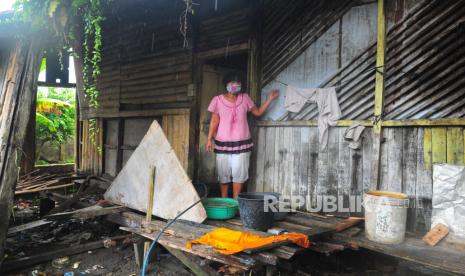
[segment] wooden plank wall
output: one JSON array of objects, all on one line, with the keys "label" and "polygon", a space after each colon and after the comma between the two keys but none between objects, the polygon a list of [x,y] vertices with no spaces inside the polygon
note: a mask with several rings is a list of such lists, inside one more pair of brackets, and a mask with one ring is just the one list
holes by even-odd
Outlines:
[{"label": "wooden plank wall", "polygon": [[110,176],[115,177],[125,164],[139,144],[154,120],[157,120],[162,126],[163,130],[181,163],[186,170],[188,166],[189,129],[189,123],[190,115],[188,111],[183,114],[177,115],[166,115],[159,117],[125,118],[109,119],[104,121],[103,154],[103,168],[102,173]]},{"label": "wooden plank wall", "polygon": [[92,117],[123,117],[125,111],[188,107],[192,99],[188,94],[188,84],[192,83],[192,43],[190,33],[187,38],[188,46],[184,48],[184,40],[179,29],[179,17],[183,4],[176,1],[164,4],[165,12],[160,9],[160,3],[140,1],[133,4],[117,3],[105,14],[107,20],[103,21],[101,74],[97,84],[100,93],[98,110],[82,107],[80,116],[83,120]]},{"label": "wooden plank wall", "polygon": [[250,9],[246,8],[228,14],[207,19],[200,22],[199,33],[197,44],[197,50],[201,52],[212,49],[225,48],[230,46],[248,42],[250,25],[249,10]]},{"label": "wooden plank wall", "polygon": [[[86,120],[95,117],[114,120],[119,117],[124,122],[128,120],[143,120],[149,118],[158,118],[183,165],[187,168],[188,153],[194,146],[189,144],[189,137],[193,137],[194,129],[190,127],[189,123],[196,108],[193,70],[194,62],[193,49],[204,51],[232,46],[249,41],[250,16],[247,1],[226,3],[220,3],[216,6],[210,1],[194,7],[196,14],[188,22],[187,46],[184,45],[184,38],[180,32],[180,15],[186,5],[181,1],[136,1],[132,3],[116,2],[106,11],[103,29],[103,49],[101,67],[101,75],[98,81],[98,89],[100,90],[99,107],[96,111],[85,106],[80,107],[80,116],[83,121],[83,134],[87,135]],[[98,171],[108,173],[114,176],[129,157],[138,143],[120,146],[125,147],[122,156],[117,154],[113,144],[104,144],[107,150],[103,152],[104,156],[94,161],[93,147],[84,138],[81,145],[83,154],[82,158],[84,163],[81,169],[87,171],[95,168],[94,164],[107,160],[110,164],[105,163]],[[134,140],[139,136],[133,132]],[[196,41],[191,38],[196,33]],[[205,14],[205,19],[200,15]]]},{"label": "wooden plank wall", "polygon": [[103,169],[103,161],[102,157],[103,143],[103,124],[101,119],[94,119],[97,120],[96,127],[96,132],[95,142],[92,142],[90,137],[91,135],[90,124],[89,120],[84,120],[80,122],[80,134],[79,141],[80,145],[79,150],[80,148],[79,156],[80,160],[79,162],[80,166],[78,169],[79,171],[98,175],[102,173]]},{"label": "wooden plank wall", "polygon": [[[343,137],[346,127],[335,127],[330,129],[327,150],[319,151],[318,132],[317,127],[259,127],[258,132],[258,141],[256,149],[258,158],[256,165],[255,182],[250,190],[279,192],[284,195],[302,195],[311,197],[302,210],[308,210],[315,205],[315,195],[338,195],[346,198],[350,195],[359,195],[377,187],[371,182],[372,162],[371,154],[372,150],[371,128],[367,128],[363,134],[362,147],[358,150],[350,149]],[[381,152],[381,189],[406,193],[410,196],[415,208],[409,209],[408,230],[417,232],[421,232],[429,228],[431,215],[432,179],[432,171],[431,164],[449,160],[457,164],[463,164],[464,156],[464,127],[441,127],[435,128],[413,127],[395,128],[386,128],[384,133],[385,141],[382,145]]]},{"label": "wooden plank wall", "polygon": [[145,109],[177,107],[181,105],[188,106],[191,99],[187,94],[188,83],[191,83],[191,69],[192,57],[189,50],[183,48],[181,36],[178,29],[178,22],[169,25],[155,26],[148,24],[136,24],[125,27],[119,32],[110,31],[104,42],[104,54],[102,60],[102,74],[98,86],[101,92],[100,100],[101,106],[98,112],[99,116],[118,116],[120,111],[135,109],[140,110]]},{"label": "wooden plank wall", "polygon": [[[176,1],[163,3],[142,1],[137,1],[132,4],[120,2],[113,5],[106,13],[103,30],[101,73],[98,83],[100,93],[98,109],[80,108],[82,123],[81,157],[82,161],[81,170],[97,173],[107,173],[113,176],[121,169],[145,133],[144,125],[148,118],[161,120],[166,128],[171,130],[165,134],[172,137],[171,142],[183,164],[187,164],[188,142],[185,135],[189,135],[189,113],[193,100],[193,95],[188,95],[188,86],[193,82],[192,73],[192,41],[190,32],[187,37],[188,46],[184,47],[184,39],[180,32],[179,17],[184,4]],[[96,155],[96,147],[88,141],[88,119],[97,117],[102,126],[104,120],[120,120],[121,124],[117,123],[121,137],[106,137],[106,129],[102,129],[102,134],[106,140],[98,145],[104,148],[101,155]],[[119,138],[120,142],[118,150],[114,144]],[[143,128],[130,131],[131,126]]]},{"label": "wooden plank wall", "polygon": [[180,162],[187,171],[188,164],[188,159],[189,137],[189,113],[184,115],[172,115],[164,116],[162,120],[162,128],[167,138],[174,150]]}]

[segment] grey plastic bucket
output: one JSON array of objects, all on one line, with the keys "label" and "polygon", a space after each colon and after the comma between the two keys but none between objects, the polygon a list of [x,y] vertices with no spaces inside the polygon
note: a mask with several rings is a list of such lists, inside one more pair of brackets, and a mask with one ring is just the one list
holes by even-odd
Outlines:
[{"label": "grey plastic bucket", "polygon": [[365,221],[365,227],[366,237],[370,240],[385,244],[398,244],[404,242],[407,216],[407,211],[409,204],[409,200],[408,195],[402,193],[382,191],[369,191],[364,195]]},{"label": "grey plastic bucket", "polygon": [[238,195],[239,209],[241,220],[244,226],[245,227],[253,229],[265,231],[272,227],[273,222],[274,218],[274,213],[270,211],[265,211],[264,204],[265,206],[265,196],[271,195],[271,193],[249,192],[241,193]]},{"label": "grey plastic bucket", "polygon": [[280,201],[281,194],[280,193],[272,192],[263,192],[263,194],[272,196],[276,198],[276,203],[274,206],[277,210],[277,212],[273,212],[274,216],[274,221],[280,221],[284,220],[288,213],[288,212],[283,211],[279,211],[281,208],[282,204]]}]

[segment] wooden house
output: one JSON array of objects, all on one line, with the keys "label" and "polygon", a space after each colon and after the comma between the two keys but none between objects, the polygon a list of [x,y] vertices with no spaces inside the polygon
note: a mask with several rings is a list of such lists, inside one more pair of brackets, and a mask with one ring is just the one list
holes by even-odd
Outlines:
[{"label": "wooden house", "polygon": [[[187,37],[180,33],[180,15],[186,6],[181,1],[139,1],[133,2],[117,1],[108,8],[103,34],[102,74],[97,86],[101,92],[99,110],[87,108],[85,101],[80,101],[80,127],[79,170],[115,176],[125,163],[154,119],[160,122],[185,168],[194,181],[215,183],[214,156],[204,151],[209,122],[208,103],[214,95],[224,92],[222,77],[229,70],[240,70],[247,78],[247,91],[258,105],[274,87],[281,90],[281,97],[263,118],[252,122],[255,136],[255,146],[252,176],[246,188],[253,191],[275,191],[285,195],[338,195],[346,197],[376,188],[407,193],[417,205],[409,215],[409,231],[423,231],[429,228],[431,212],[432,178],[432,163],[464,164],[465,91],[463,73],[463,1],[387,1],[385,8],[386,29],[385,84],[384,95],[375,94],[375,78],[377,34],[377,3],[360,1],[276,1],[202,1],[192,7],[195,13],[189,16]],[[298,114],[287,114],[282,104],[286,88],[286,84],[301,87],[321,87],[336,86],[342,117],[336,126],[330,128],[328,147],[320,152],[316,124],[317,110],[315,104],[310,104]],[[343,136],[347,127],[356,123],[366,126],[360,150],[351,149]],[[97,146],[89,143],[88,122],[89,118],[97,118],[101,130]],[[375,135],[372,126],[376,123],[382,134]],[[381,103],[384,108],[375,107],[375,103]],[[104,150],[99,155],[98,146]]]},{"label": "wooden house", "polygon": [[[104,13],[101,74],[97,84],[100,93],[98,110],[88,106],[82,87],[82,61],[75,59],[79,108],[77,167],[79,171],[112,177],[117,175],[139,143],[153,120],[159,122],[183,166],[194,181],[216,185],[214,155],[205,151],[210,116],[207,107],[213,96],[224,92],[223,75],[231,70],[241,72],[247,79],[246,90],[257,105],[264,100],[272,89],[280,89],[281,96],[261,119],[250,119],[255,145],[247,191],[275,191],[288,196],[298,195],[312,198],[300,208],[305,211],[312,209],[316,196],[333,195],[345,198],[375,189],[407,193],[414,204],[408,215],[408,231],[423,234],[430,228],[432,205],[432,166],[436,163],[464,165],[465,127],[465,1],[418,0],[360,1],[352,0],[264,0],[260,1],[232,0],[165,1],[117,0],[107,6]],[[336,87],[342,118],[329,130],[328,145],[324,150],[319,146],[317,121],[318,111],[315,104],[307,104],[300,113],[288,113],[284,107],[284,97],[288,85],[300,87]],[[365,126],[359,149],[352,149],[344,136],[347,128],[356,124]],[[96,120],[98,135],[95,143],[90,140],[91,120]]]}]

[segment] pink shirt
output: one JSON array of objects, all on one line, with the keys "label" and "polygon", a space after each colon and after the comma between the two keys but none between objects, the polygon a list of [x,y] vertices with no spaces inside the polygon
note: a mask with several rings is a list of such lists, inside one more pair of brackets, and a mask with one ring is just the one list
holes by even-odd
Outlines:
[{"label": "pink shirt", "polygon": [[233,142],[251,139],[251,136],[247,119],[247,114],[255,105],[248,94],[242,93],[238,95],[235,104],[229,101],[222,95],[214,96],[207,110],[220,116],[220,120],[215,140],[223,142]]}]

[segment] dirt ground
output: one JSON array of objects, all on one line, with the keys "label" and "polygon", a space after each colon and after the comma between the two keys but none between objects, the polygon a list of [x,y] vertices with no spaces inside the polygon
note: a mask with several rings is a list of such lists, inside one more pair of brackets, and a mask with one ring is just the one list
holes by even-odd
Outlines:
[{"label": "dirt ground", "polygon": [[[104,248],[72,256],[68,256],[70,260],[61,268],[57,268],[52,261],[25,269],[18,272],[6,274],[6,275],[19,276],[44,275],[48,276],[69,275],[77,276],[78,275],[94,275],[117,276],[141,275],[141,270],[136,263],[133,248],[134,247],[130,246],[121,251],[116,248]],[[154,263],[150,265],[148,275],[193,275],[176,258],[168,254],[162,254]]]}]

